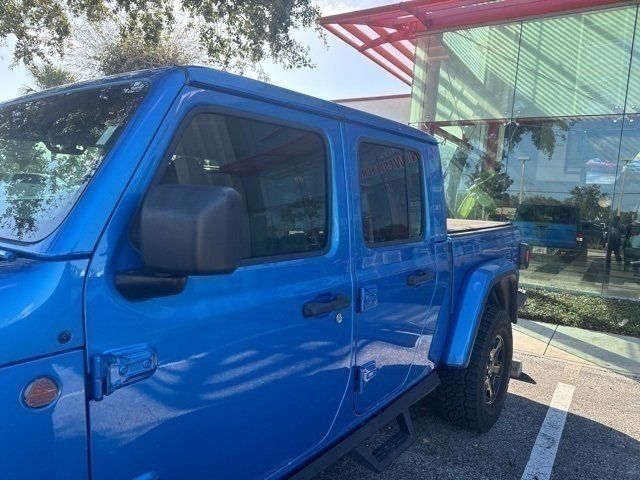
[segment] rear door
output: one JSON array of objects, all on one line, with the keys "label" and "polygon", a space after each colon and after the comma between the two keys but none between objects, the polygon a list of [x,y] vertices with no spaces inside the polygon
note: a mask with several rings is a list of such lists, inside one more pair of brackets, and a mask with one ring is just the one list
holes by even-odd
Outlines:
[{"label": "rear door", "polygon": [[[135,370],[157,362],[157,370],[151,376],[117,389],[100,401],[89,401],[92,479],[263,478],[289,467],[323,442],[346,395],[350,377],[352,342],[352,305],[345,302],[318,316],[303,315],[303,308],[311,302],[319,304],[352,297],[347,211],[344,170],[338,121],[223,93],[187,89],[159,133],[159,142],[150,149],[106,231],[89,269],[86,291],[87,349],[91,366],[98,359],[123,359],[111,374],[116,381],[127,376],[127,357]],[[141,259],[135,247],[135,213],[155,173],[160,183],[191,185],[230,185],[241,193],[246,205],[245,224],[249,240],[243,265],[231,274],[190,277],[182,293],[140,301],[126,300],[114,286],[116,273],[139,268]]]},{"label": "rear door", "polygon": [[[359,413],[363,413],[399,390],[406,380],[420,342],[429,342],[431,338],[424,335],[436,283],[436,273],[433,244],[430,240],[430,227],[424,170],[424,145],[419,142],[357,125],[347,125],[347,141],[351,149],[352,161],[353,223],[353,246],[358,297],[357,314],[356,381],[355,409]],[[428,346],[423,345],[421,351],[428,352]]]}]

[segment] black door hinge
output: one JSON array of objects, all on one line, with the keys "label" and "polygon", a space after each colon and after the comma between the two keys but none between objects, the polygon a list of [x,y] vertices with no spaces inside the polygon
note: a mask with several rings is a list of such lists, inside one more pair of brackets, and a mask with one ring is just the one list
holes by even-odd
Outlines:
[{"label": "black door hinge", "polygon": [[109,395],[120,388],[151,376],[157,368],[157,356],[155,351],[147,346],[137,346],[108,352],[92,357],[90,377],[91,398],[97,401],[102,400],[105,395]]}]

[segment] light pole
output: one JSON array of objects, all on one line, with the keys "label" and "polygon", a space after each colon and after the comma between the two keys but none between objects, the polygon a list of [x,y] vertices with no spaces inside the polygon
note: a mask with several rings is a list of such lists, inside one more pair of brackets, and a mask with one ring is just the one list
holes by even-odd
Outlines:
[{"label": "light pole", "polygon": [[623,171],[622,182],[620,194],[619,202],[617,210],[617,217],[620,217],[625,187],[627,171],[627,167],[628,163],[632,161],[634,159],[627,159],[623,160],[624,164]]},{"label": "light pole", "polygon": [[518,159],[521,163],[522,164],[521,169],[521,179],[520,183],[519,200],[519,204],[522,204],[523,199],[524,195],[524,186],[525,166],[526,162],[530,160],[530,157],[519,157]]}]

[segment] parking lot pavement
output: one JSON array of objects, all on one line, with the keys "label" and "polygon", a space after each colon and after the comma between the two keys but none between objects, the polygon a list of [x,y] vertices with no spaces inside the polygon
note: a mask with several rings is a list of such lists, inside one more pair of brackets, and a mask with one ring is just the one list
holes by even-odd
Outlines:
[{"label": "parking lot pavement", "polygon": [[[380,474],[372,473],[347,456],[318,476],[316,480],[343,480],[374,479],[378,480],[431,479],[522,479],[558,384],[572,386],[567,415],[551,474],[551,479],[640,479],[640,378],[625,377],[599,368],[525,354],[516,354],[516,358],[524,361],[523,375],[520,380],[511,380],[508,397],[501,418],[491,431],[483,435],[474,433],[452,426],[435,415],[427,400],[413,407],[412,412],[417,438],[416,443]],[[537,454],[541,443],[544,447],[549,440],[542,434],[536,448]],[[548,478],[542,475],[525,478]],[[527,471],[531,473],[531,462]]]}]

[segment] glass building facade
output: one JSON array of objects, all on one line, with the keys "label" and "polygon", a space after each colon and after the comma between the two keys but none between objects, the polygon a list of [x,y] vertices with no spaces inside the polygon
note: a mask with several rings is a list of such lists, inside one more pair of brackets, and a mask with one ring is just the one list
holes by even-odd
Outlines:
[{"label": "glass building facade", "polygon": [[522,273],[522,283],[629,298],[640,298],[640,34],[637,5],[430,34],[417,38],[412,91],[411,123],[434,134],[440,142],[450,217],[512,221],[520,227],[525,241],[533,247],[534,257],[531,267]]}]

